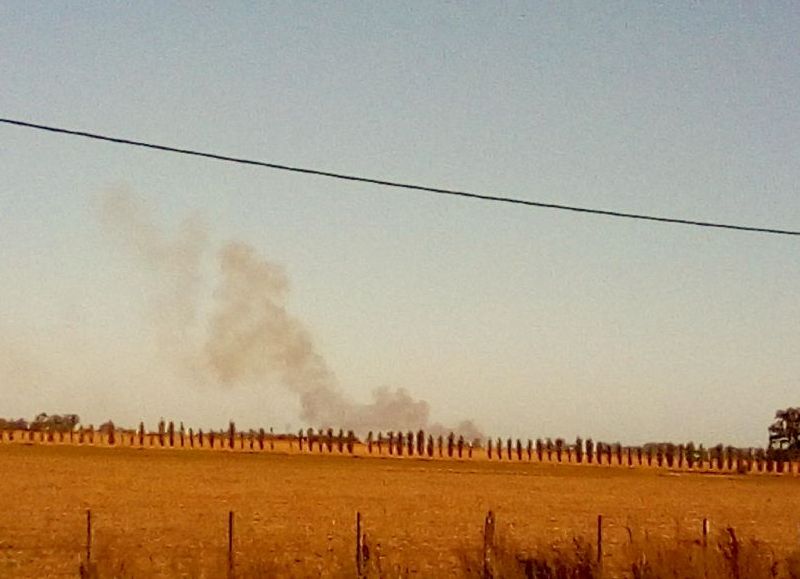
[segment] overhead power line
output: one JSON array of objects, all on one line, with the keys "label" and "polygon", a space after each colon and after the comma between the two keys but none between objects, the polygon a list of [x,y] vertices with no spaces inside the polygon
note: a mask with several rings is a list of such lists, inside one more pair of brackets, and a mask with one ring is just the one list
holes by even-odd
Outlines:
[{"label": "overhead power line", "polygon": [[465,198],[588,214],[682,225],[782,235],[800,236],[800,230],[789,230],[667,217],[616,211],[536,201],[460,190],[442,188],[327,171],[249,159],[190,149],[169,146],[88,132],[68,129],[0,117],[0,122],[11,125],[62,134],[174,153],[182,154],[228,162],[335,179]]}]

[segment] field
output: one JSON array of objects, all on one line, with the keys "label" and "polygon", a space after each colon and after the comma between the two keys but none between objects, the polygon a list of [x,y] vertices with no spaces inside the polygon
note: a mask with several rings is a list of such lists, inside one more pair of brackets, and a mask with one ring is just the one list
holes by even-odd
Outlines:
[{"label": "field", "polygon": [[234,546],[237,575],[354,576],[355,511],[361,511],[372,561],[388,575],[434,577],[459,575],[464,553],[481,551],[484,516],[490,508],[496,513],[498,534],[507,542],[526,547],[580,535],[593,542],[597,514],[605,516],[604,566],[613,571],[632,535],[673,540],[699,538],[702,518],[709,517],[714,531],[732,525],[740,536],[757,537],[781,555],[795,548],[798,540],[800,481],[796,476],[677,473],[666,469],[526,463],[304,454],[285,452],[261,453],[91,447],[87,446],[0,444],[0,577],[77,576],[86,545],[86,508],[93,511],[93,558],[111,576],[223,576],[226,568],[228,511],[235,512]]}]

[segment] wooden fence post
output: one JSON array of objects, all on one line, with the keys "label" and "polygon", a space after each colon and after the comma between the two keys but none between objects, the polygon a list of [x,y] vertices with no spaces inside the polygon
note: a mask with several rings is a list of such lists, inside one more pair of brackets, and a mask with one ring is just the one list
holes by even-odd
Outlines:
[{"label": "wooden fence post", "polygon": [[91,509],[87,509],[87,525],[86,548],[86,558],[87,568],[91,562],[92,540],[92,516]]},{"label": "wooden fence post", "polygon": [[362,522],[361,513],[357,511],[356,516],[356,564],[357,578],[361,578],[363,575],[363,553],[362,546],[363,548],[362,531]]},{"label": "wooden fence post", "polygon": [[601,513],[597,517],[597,562],[600,567],[602,567],[603,549],[603,517]]},{"label": "wooden fence post", "polygon": [[708,541],[709,527],[710,527],[708,519],[704,518],[702,522],[702,549],[703,571],[704,577],[708,577],[708,549],[707,551]]},{"label": "wooden fence post", "polygon": [[234,537],[234,512],[229,510],[228,521],[228,579],[232,579],[234,576],[234,553],[233,549]]},{"label": "wooden fence post", "polygon": [[490,510],[487,514],[485,519],[484,532],[483,563],[483,579],[493,579],[493,566],[492,561],[494,553],[494,546],[496,521],[493,511]]}]

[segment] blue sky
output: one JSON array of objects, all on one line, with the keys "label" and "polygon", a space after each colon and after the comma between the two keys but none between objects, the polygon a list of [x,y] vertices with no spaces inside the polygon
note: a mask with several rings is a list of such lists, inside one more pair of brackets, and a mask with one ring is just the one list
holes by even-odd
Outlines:
[{"label": "blue sky", "polygon": [[[267,259],[284,267],[292,284],[288,308],[309,330],[345,393],[365,401],[376,386],[403,387],[428,402],[436,420],[476,419],[488,434],[522,436],[584,436],[634,442],[666,439],[761,444],[775,408],[800,404],[800,266],[797,239],[625,221],[444,198],[169,155],[0,126],[0,353],[0,415],[29,415],[41,410],[78,412],[88,421],[134,422],[166,416],[201,425],[224,424],[231,417],[244,424],[300,427],[296,401],[277,383],[212,389],[181,382],[158,364],[148,321],[158,289],[149,272],[123,251],[97,218],[97,202],[108,190],[127,190],[169,236],[188,218],[202,221],[215,242],[234,239],[250,243]],[[792,229],[800,229],[800,38],[800,11],[794,3],[387,3],[93,3],[11,1],[0,4],[0,116],[284,163],[565,204]]]}]

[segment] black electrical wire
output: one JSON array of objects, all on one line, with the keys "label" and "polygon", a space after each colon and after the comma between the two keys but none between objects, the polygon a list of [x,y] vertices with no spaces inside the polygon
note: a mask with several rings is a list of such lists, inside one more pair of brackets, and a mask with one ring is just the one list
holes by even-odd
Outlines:
[{"label": "black electrical wire", "polygon": [[73,130],[0,117],[0,122],[11,125],[62,134],[174,153],[182,154],[240,164],[257,166],[278,170],[342,180],[472,199],[597,215],[664,223],[770,234],[800,236],[800,231],[761,227],[657,216],[527,200],[523,199],[428,186],[340,173],[236,157],[115,137],[83,131]]}]

